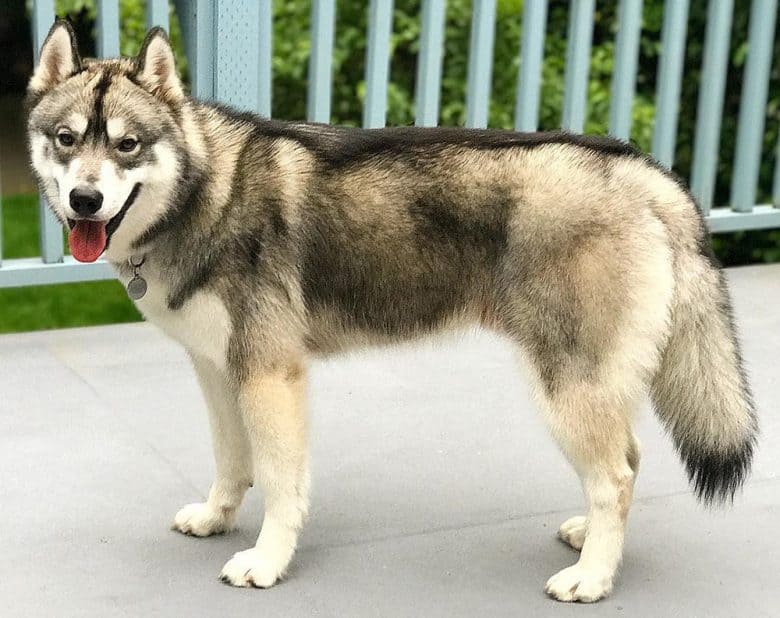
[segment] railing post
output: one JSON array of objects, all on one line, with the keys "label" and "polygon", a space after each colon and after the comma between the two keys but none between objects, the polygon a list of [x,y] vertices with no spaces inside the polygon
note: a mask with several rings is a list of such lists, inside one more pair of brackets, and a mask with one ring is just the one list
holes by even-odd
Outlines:
[{"label": "railing post", "polygon": [[270,23],[270,0],[221,0],[216,3],[214,49],[215,66],[214,83],[214,95],[218,100],[241,109],[268,115],[270,111],[270,27],[264,28],[264,22]]},{"label": "railing post", "polygon": [[547,13],[547,0],[525,0],[523,18],[519,73],[516,99],[515,122],[515,129],[521,131],[537,131],[539,118],[539,105],[541,93],[541,80]]},{"label": "railing post", "polygon": [[466,126],[473,128],[485,128],[488,122],[492,77],[493,51],[495,31],[496,0],[474,0],[470,37],[466,101]]},{"label": "railing post", "polygon": [[579,133],[583,132],[587,105],[588,78],[590,63],[593,27],[594,0],[572,0],[570,7],[565,73],[564,100],[562,119],[562,127],[567,130]]},{"label": "railing post", "polygon": [[313,0],[311,12],[310,45],[311,49],[309,61],[307,95],[307,120],[327,123],[330,119],[333,45],[335,10],[334,0]]},{"label": "railing post", "polygon": [[715,188],[721,125],[728,59],[733,7],[733,0],[710,0],[708,8],[708,16],[698,101],[691,182],[691,189],[704,213],[708,213],[711,207]]},{"label": "railing post", "polygon": [[[50,210],[43,195],[39,195],[39,242],[42,262],[47,263],[60,263],[63,258],[63,240],[61,226]],[[33,5],[32,22],[33,34],[32,39],[34,47],[34,63],[38,63],[41,47],[45,37],[54,22],[55,14],[53,0],[37,0]]]},{"label": "railing post", "polygon": [[97,7],[97,55],[100,57],[117,57],[120,55],[119,32],[119,13],[118,0],[98,0]]},{"label": "railing post", "polygon": [[445,14],[445,0],[424,0],[422,10],[420,42],[420,48],[417,66],[415,92],[415,125],[420,126],[434,126],[438,125],[443,51]]},{"label": "railing post", "polygon": [[777,18],[777,0],[752,0],[748,37],[748,52],[738,120],[736,152],[732,178],[731,207],[738,212],[750,212],[755,204],[765,123],[767,94],[774,39],[775,22]]},{"label": "railing post", "polygon": [[655,121],[652,150],[656,159],[667,168],[671,168],[674,161],[681,85],[689,4],[689,0],[666,0],[664,7],[664,14],[661,39],[661,49],[659,63]]},{"label": "railing post", "polygon": [[629,140],[632,124],[632,112],[637,70],[642,18],[642,0],[621,0],[618,13],[618,30],[614,56],[614,69],[609,117],[609,134],[624,140]]},{"label": "railing post", "polygon": [[257,112],[261,115],[271,118],[272,110],[272,40],[273,36],[272,19],[272,9],[271,0],[256,0],[259,4],[259,30],[258,34],[259,42],[258,97],[258,107]]},{"label": "railing post", "polygon": [[195,97],[205,100],[212,100],[216,96],[214,87],[216,44],[216,4],[210,0],[176,0],[176,7],[182,32],[189,63],[192,92]]},{"label": "railing post", "polygon": [[393,0],[371,0],[369,8],[366,66],[366,93],[363,114],[363,127],[372,128],[384,127],[386,123],[387,92],[390,52],[390,38],[392,30]]},{"label": "railing post", "polygon": [[147,30],[153,27],[158,26],[162,27],[166,32],[169,32],[169,13],[168,0],[146,0],[146,24]]}]

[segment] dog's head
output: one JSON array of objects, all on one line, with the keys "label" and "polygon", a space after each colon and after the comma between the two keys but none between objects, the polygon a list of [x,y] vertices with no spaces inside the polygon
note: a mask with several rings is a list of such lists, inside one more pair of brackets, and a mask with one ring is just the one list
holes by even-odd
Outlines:
[{"label": "dog's head", "polygon": [[73,29],[66,21],[56,21],[41,48],[39,62],[28,86],[28,142],[32,165],[40,186],[57,218],[70,228],[69,241],[71,252],[76,259],[87,262],[97,260],[111,241],[113,251],[120,260],[166,212],[175,193],[178,180],[186,163],[185,144],[180,117],[186,98],[175,70],[174,56],[165,32],[157,27],[149,32],[137,57],[106,60],[80,59]]}]

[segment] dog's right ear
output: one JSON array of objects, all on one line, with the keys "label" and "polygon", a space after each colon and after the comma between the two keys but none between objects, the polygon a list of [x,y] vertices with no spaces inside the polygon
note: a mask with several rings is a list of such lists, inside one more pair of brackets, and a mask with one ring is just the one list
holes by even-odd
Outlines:
[{"label": "dog's right ear", "polygon": [[161,27],[155,27],[148,32],[136,60],[137,73],[140,81],[151,94],[169,103],[175,104],[180,103],[184,96],[182,86],[176,72],[175,63],[175,56],[166,32]]},{"label": "dog's right ear", "polygon": [[74,31],[70,23],[65,20],[57,19],[51,28],[41,48],[39,62],[29,83],[28,88],[29,93],[43,93],[51,89],[72,75],[80,71],[82,67]]}]

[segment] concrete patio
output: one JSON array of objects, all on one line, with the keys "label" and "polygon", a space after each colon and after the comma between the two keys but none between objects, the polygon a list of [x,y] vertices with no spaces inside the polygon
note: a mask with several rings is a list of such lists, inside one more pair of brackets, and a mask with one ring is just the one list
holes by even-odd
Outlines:
[{"label": "concrete patio", "polygon": [[313,490],[312,515],[288,580],[268,591],[231,589],[216,579],[221,566],[234,552],[251,546],[258,531],[262,502],[258,491],[250,492],[234,534],[206,539],[188,538],[167,529],[174,514],[182,504],[203,499],[211,479],[212,461],[205,409],[184,352],[147,324],[0,336],[0,615],[7,616],[592,616],[779,616],[780,612],[780,421],[775,407],[780,343],[780,265],[733,269],[729,274],[747,361],[761,417],[762,437],[752,478],[733,508],[709,513],[692,499],[673,448],[646,407],[637,422],[644,456],[631,517],[622,575],[611,598],[594,607],[556,604],[541,592],[547,577],[576,560],[577,555],[553,537],[560,522],[584,508],[577,479],[549,439],[506,344],[480,333],[392,351],[380,350],[313,365],[311,375]]}]

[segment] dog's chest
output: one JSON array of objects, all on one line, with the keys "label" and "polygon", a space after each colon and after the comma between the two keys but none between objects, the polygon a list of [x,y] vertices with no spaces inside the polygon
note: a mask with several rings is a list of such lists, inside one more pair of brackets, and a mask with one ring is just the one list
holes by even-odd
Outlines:
[{"label": "dog's chest", "polygon": [[[169,288],[152,273],[142,273],[147,282],[147,290],[145,295],[134,302],[143,315],[169,336],[183,345],[194,355],[210,360],[221,368],[225,368],[228,345],[232,329],[230,316],[224,303],[218,295],[210,291],[198,290],[178,309],[170,309],[168,303]],[[122,277],[123,282],[126,286],[130,277]]]}]

